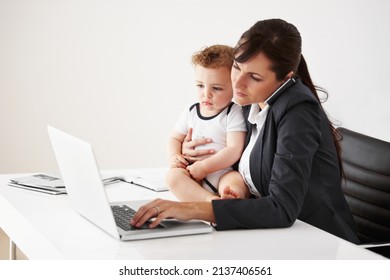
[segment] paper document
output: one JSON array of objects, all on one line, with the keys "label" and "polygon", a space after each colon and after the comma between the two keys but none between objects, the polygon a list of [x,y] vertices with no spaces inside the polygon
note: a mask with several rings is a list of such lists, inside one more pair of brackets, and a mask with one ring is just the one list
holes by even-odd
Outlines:
[{"label": "paper document", "polygon": [[159,167],[161,168],[145,169],[137,169],[131,170],[127,175],[125,171],[124,173],[125,175],[114,176],[114,178],[119,178],[128,183],[147,188],[157,192],[166,191],[169,189],[165,182],[166,172],[167,174],[168,168],[166,167]]},{"label": "paper document", "polygon": [[[55,195],[66,194],[66,189],[62,179],[57,173],[38,173],[40,174],[35,174],[27,176],[11,179],[8,185],[12,187],[16,187],[24,189]],[[119,177],[108,177],[103,179],[104,184],[107,185],[115,183],[124,180]]]},{"label": "paper document", "polygon": [[[125,175],[105,176],[102,178],[104,185],[113,184],[119,182],[125,182],[150,189],[159,192],[169,190],[165,183],[165,175],[167,171],[167,168],[156,168],[158,169],[135,170],[135,171]],[[66,194],[66,188],[62,179],[59,175],[59,173],[39,173],[31,175],[12,179],[10,179],[8,186],[15,187],[49,194],[55,195]]]}]

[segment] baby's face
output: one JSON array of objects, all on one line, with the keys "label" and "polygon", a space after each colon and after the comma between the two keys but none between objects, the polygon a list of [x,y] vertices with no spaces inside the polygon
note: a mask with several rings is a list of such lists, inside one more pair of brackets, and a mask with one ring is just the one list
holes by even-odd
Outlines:
[{"label": "baby's face", "polygon": [[207,116],[212,116],[217,114],[223,110],[232,100],[233,94],[231,79],[231,69],[226,67],[221,67],[216,69],[206,68],[202,66],[198,65],[195,68],[195,74],[196,86],[202,115]]}]

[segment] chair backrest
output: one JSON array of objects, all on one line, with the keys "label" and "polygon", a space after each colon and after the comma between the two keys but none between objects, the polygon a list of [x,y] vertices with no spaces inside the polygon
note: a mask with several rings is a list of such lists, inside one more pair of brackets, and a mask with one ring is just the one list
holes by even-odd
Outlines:
[{"label": "chair backrest", "polygon": [[340,127],[336,129],[341,134],[342,138],[340,142],[343,167],[345,176],[345,180],[343,180],[343,190],[357,225],[358,229],[358,235],[362,243],[385,242],[390,242],[390,143],[377,139]]}]

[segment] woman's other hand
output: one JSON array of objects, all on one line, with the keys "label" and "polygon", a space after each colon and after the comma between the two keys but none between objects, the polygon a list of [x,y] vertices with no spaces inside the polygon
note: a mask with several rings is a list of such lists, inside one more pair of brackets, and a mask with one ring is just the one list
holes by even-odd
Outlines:
[{"label": "woman's other hand", "polygon": [[200,160],[204,159],[204,158],[214,154],[216,150],[212,149],[201,149],[195,150],[196,147],[199,146],[207,144],[212,142],[212,139],[208,138],[192,140],[192,128],[189,128],[189,130],[184,140],[182,147],[182,153],[185,157],[190,163]]}]

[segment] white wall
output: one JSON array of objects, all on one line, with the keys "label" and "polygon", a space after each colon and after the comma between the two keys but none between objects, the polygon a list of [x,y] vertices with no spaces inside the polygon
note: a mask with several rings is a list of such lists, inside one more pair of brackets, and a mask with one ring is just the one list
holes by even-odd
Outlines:
[{"label": "white wall", "polygon": [[329,90],[329,99],[324,106],[333,119],[342,125],[390,142],[390,114],[388,108],[390,101],[388,86],[390,51],[390,2],[377,0],[366,1],[356,0],[343,1],[337,0],[318,1],[306,0],[286,1],[174,0],[165,1],[157,0],[132,1],[128,0],[34,0],[0,0],[0,173],[45,171],[57,169],[45,127],[50,124],[87,140],[93,144],[100,167],[106,169],[162,166],[166,164],[166,141],[177,116],[184,106],[194,100],[193,71],[190,61],[191,54],[206,45],[218,43],[234,45],[243,31],[260,19],[279,17],[293,23],[300,29],[303,39],[303,51],[314,81]]}]

